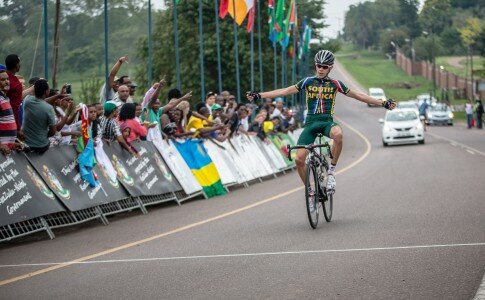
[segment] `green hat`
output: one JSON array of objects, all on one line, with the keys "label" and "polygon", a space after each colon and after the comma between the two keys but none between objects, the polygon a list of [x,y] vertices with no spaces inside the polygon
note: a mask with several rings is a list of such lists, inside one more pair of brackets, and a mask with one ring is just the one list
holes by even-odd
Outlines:
[{"label": "green hat", "polygon": [[106,101],[103,107],[104,109],[104,114],[105,116],[109,116],[114,110],[120,106],[120,103],[118,102],[110,101]]},{"label": "green hat", "polygon": [[211,106],[211,110],[222,110],[222,109],[221,105],[220,105],[216,103],[217,104],[214,104]]}]

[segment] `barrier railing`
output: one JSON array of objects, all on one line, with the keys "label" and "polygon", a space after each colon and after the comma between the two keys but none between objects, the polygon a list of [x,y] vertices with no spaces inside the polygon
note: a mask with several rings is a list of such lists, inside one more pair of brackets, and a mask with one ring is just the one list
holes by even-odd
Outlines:
[{"label": "barrier railing", "polygon": [[[134,145],[139,150],[140,158],[133,157],[116,144],[97,146],[96,151],[97,164],[93,169],[99,184],[93,188],[81,179],[76,160],[76,152],[72,146],[61,146],[53,148],[42,155],[19,153],[14,153],[8,157],[0,156],[0,242],[6,241],[38,232],[45,231],[51,239],[55,237],[53,229],[74,225],[97,219],[105,225],[109,224],[107,216],[126,211],[139,209],[143,214],[147,213],[147,206],[174,201],[179,205],[185,200],[197,197],[209,198],[205,191],[208,182],[197,182],[200,170],[190,169],[185,157],[177,149],[173,141],[164,141],[160,139],[149,142],[139,142]],[[203,178],[219,179],[225,191],[229,193],[229,187],[240,185],[246,187],[254,180],[261,181],[265,178],[271,178],[294,167],[292,163],[287,162],[280,148],[273,142],[267,145],[256,137],[240,135],[222,143],[210,140],[201,143],[195,140],[184,141],[188,143],[198,143],[197,149],[215,165],[216,174],[209,174]],[[282,135],[277,140],[291,143],[299,135],[298,131],[293,137]]]}]

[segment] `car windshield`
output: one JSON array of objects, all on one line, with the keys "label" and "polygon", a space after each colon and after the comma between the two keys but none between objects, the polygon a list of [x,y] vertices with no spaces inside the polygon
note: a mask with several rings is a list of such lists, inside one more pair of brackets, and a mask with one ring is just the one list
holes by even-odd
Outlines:
[{"label": "car windshield", "polygon": [[439,111],[444,112],[448,111],[448,106],[444,105],[437,105],[431,108],[432,111]]},{"label": "car windshield", "polygon": [[385,95],[381,93],[372,93],[371,96],[376,97],[382,97]]},{"label": "car windshield", "polygon": [[392,111],[394,112],[389,112],[386,118],[387,121],[407,121],[414,120],[418,118],[417,114],[413,111]]}]

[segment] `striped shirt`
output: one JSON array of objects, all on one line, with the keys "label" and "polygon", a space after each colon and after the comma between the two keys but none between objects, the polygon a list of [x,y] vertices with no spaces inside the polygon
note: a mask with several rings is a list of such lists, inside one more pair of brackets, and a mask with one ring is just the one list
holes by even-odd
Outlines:
[{"label": "striped shirt", "polygon": [[106,118],[108,117],[103,116],[100,121],[101,133],[101,137],[106,140],[113,141],[117,139],[117,137],[122,135],[118,122],[114,119]]},{"label": "striped shirt", "polygon": [[17,127],[12,108],[9,99],[4,93],[0,92],[0,143],[5,144],[9,146],[13,145],[17,136]]}]

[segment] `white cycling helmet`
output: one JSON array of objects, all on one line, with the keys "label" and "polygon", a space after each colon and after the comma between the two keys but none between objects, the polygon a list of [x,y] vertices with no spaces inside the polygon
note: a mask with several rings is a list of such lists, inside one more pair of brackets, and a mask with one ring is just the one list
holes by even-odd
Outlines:
[{"label": "white cycling helmet", "polygon": [[335,59],[334,55],[331,51],[325,50],[321,50],[317,52],[314,58],[314,60],[316,64],[325,65],[333,65],[334,63],[334,59]]}]

